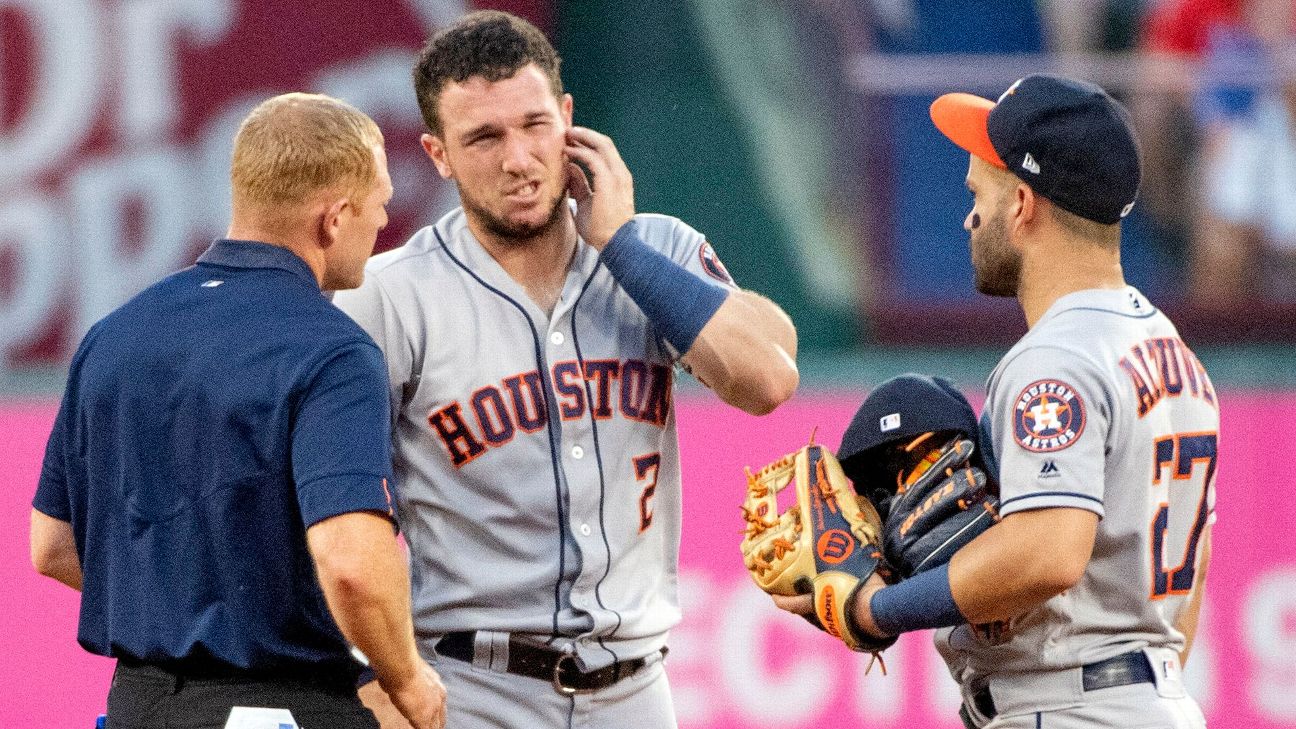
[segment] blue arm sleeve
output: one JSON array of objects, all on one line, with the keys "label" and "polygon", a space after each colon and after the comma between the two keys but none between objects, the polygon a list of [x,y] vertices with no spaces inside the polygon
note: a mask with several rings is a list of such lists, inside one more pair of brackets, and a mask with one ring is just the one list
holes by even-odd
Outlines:
[{"label": "blue arm sleeve", "polygon": [[374,511],[394,518],[389,409],[386,369],[380,351],[372,344],[356,344],[339,351],[319,369],[310,384],[294,423],[292,441],[292,464],[302,516],[307,527],[328,517],[355,511]]},{"label": "blue arm sleeve", "polygon": [[896,585],[884,588],[873,594],[870,603],[872,616],[879,629],[889,636],[910,631],[959,625],[967,622],[953,599],[947,564],[916,575]]},{"label": "blue arm sleeve", "polygon": [[650,247],[639,235],[635,221],[631,220],[620,228],[601,253],[601,259],[618,283],[680,355],[687,353],[702,329],[728,297],[730,290],[708,284],[666,256]]}]

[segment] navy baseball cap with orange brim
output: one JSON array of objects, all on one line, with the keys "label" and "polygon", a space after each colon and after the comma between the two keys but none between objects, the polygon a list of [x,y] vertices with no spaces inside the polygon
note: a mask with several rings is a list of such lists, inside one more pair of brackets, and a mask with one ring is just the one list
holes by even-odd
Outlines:
[{"label": "navy baseball cap with orange brim", "polygon": [[996,102],[967,93],[947,93],[934,101],[929,112],[936,127],[955,144],[993,166],[1010,171],[1040,195],[1075,215],[1103,224],[1115,224],[1132,210],[1141,178],[1140,153],[1127,109],[1095,84],[1055,75],[1035,74],[1016,81]]}]

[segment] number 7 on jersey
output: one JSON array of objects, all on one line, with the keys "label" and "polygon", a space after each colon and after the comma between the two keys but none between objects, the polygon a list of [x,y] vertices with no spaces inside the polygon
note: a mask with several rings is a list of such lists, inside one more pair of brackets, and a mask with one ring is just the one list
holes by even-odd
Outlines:
[{"label": "number 7 on jersey", "polygon": [[[1168,594],[1187,594],[1194,584],[1198,544],[1210,513],[1210,494],[1213,487],[1217,458],[1217,434],[1212,432],[1171,435],[1156,439],[1154,446],[1153,488],[1163,500],[1152,521],[1150,539],[1152,574],[1151,600],[1160,600]],[[1177,509],[1172,513],[1170,499],[1172,489],[1180,493],[1176,503],[1195,497],[1197,508],[1191,515],[1191,525],[1184,523],[1188,516]],[[1168,558],[1180,556],[1181,560],[1172,568]],[[1183,541],[1175,540],[1171,536],[1187,537]],[[1198,463],[1204,464],[1204,470],[1195,469]],[[1177,553],[1172,550],[1179,544],[1183,545]]]}]

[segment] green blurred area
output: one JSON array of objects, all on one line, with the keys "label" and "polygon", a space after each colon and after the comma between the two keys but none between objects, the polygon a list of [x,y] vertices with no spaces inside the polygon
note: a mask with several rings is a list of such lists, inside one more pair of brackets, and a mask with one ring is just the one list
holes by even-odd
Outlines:
[{"label": "green blurred area", "polygon": [[[761,110],[736,108],[721,81],[707,42],[694,21],[697,3],[686,0],[619,4],[613,13],[606,2],[562,2],[557,33],[565,85],[575,99],[575,122],[611,135],[634,175],[638,209],[678,216],[706,235],[738,282],[777,301],[795,321],[809,349],[839,350],[851,347],[860,337],[854,303],[855,284],[851,270],[836,270],[848,285],[828,298],[812,289],[802,257],[805,248],[822,241],[803,239],[809,232],[801,210],[790,216],[782,207],[799,201],[771,197],[770,175],[797,174],[787,169],[772,171],[762,167],[756,145],[785,146],[797,143],[792,139],[752,138],[751,130],[781,126],[755,123],[751,116]],[[752,89],[780,81],[763,77],[750,80]],[[756,28],[755,35],[777,32],[777,28]]]},{"label": "green blurred area", "polygon": [[[920,372],[945,376],[967,392],[982,392],[986,378],[1005,350],[948,348],[941,349],[889,348],[864,345],[851,350],[839,352],[809,351],[797,357],[801,376],[800,392],[817,391],[839,392],[849,399],[862,394],[887,378],[906,372]],[[1195,350],[1210,373],[1216,386],[1236,390],[1296,391],[1296,367],[1292,367],[1293,354],[1290,348],[1269,346],[1206,347]],[[61,370],[52,368],[0,375],[0,400],[55,399],[61,394],[66,374]],[[685,392],[701,390],[701,386],[690,377],[680,376],[678,381]]]}]

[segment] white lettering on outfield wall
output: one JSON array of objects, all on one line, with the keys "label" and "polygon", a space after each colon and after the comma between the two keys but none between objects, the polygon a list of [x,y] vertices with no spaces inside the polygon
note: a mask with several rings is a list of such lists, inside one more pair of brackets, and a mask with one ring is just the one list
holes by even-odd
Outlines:
[{"label": "white lettering on outfield wall", "polygon": [[179,112],[180,100],[176,41],[179,35],[203,45],[217,42],[232,28],[235,10],[233,0],[137,0],[122,4],[113,15],[115,33],[121,57],[121,86],[118,98],[120,129],[128,141],[149,142],[172,131]]},{"label": "white lettering on outfield wall", "polygon": [[[0,293],[0,373],[9,368],[14,351],[48,335],[56,321],[71,316],[59,348],[65,359],[90,325],[153,281],[190,264],[205,242],[224,233],[229,213],[228,170],[233,137],[242,118],[257,102],[286,88],[255,89],[206,115],[201,129],[181,130],[182,80],[178,50],[182,45],[215,46],[228,37],[240,12],[238,0],[0,0],[0,12],[19,19],[17,26],[31,51],[22,68],[2,69],[0,85],[27,80],[17,96],[26,100],[0,129],[0,256],[14,265]],[[398,130],[421,128],[417,107],[408,96],[410,53],[376,46],[372,53],[338,65],[322,66],[302,86],[346,98]],[[418,194],[443,207],[445,186],[431,180],[409,159],[392,154],[393,169],[413,167],[400,195]],[[463,4],[446,0],[409,0],[422,15],[453,15]]]},{"label": "white lettering on outfield wall", "polygon": [[82,144],[96,118],[104,89],[103,76],[109,65],[104,58],[104,40],[98,31],[103,25],[98,3],[88,0],[0,0],[0,10],[12,9],[29,22],[34,50],[31,64],[33,72],[40,75],[30,86],[33,94],[25,113],[9,130],[0,130],[0,163],[4,172],[0,176],[0,189],[34,172],[56,165]]},{"label": "white lettering on outfield wall", "polygon": [[59,260],[67,260],[60,248],[67,239],[63,218],[54,208],[50,200],[28,192],[6,197],[0,204],[0,255],[11,254],[21,272],[15,279],[16,288],[6,300],[0,300],[0,347],[21,343],[26,333],[35,329],[48,317],[47,303],[53,292],[58,292]]},{"label": "white lettering on outfield wall", "polygon": [[1277,723],[1296,722],[1296,567],[1288,566],[1270,572],[1254,581],[1243,605],[1240,625],[1243,632],[1243,639],[1254,661],[1250,697],[1261,716]]},{"label": "white lettering on outfield wall", "polygon": [[[667,667],[680,726],[764,727],[858,725],[887,729],[916,726],[956,727],[960,691],[933,645],[931,630],[906,635],[884,655],[888,674],[884,677],[876,664],[866,676],[870,657],[848,652],[840,643],[796,617],[775,609],[771,599],[742,576],[728,575],[719,579],[702,570],[683,569],[678,579],[683,622],[671,631]],[[1293,717],[1283,711],[1296,711],[1295,659],[1291,656],[1296,634],[1275,642],[1272,637],[1284,634],[1281,620],[1296,611],[1296,576],[1294,572],[1267,589],[1267,581],[1258,582],[1249,602],[1260,607],[1244,623],[1256,626],[1266,646],[1256,656],[1275,661],[1271,674],[1260,673],[1261,681],[1253,686],[1256,710],[1277,720]],[[1186,685],[1208,714],[1216,702],[1214,641],[1210,639],[1209,601],[1185,676]]]}]

